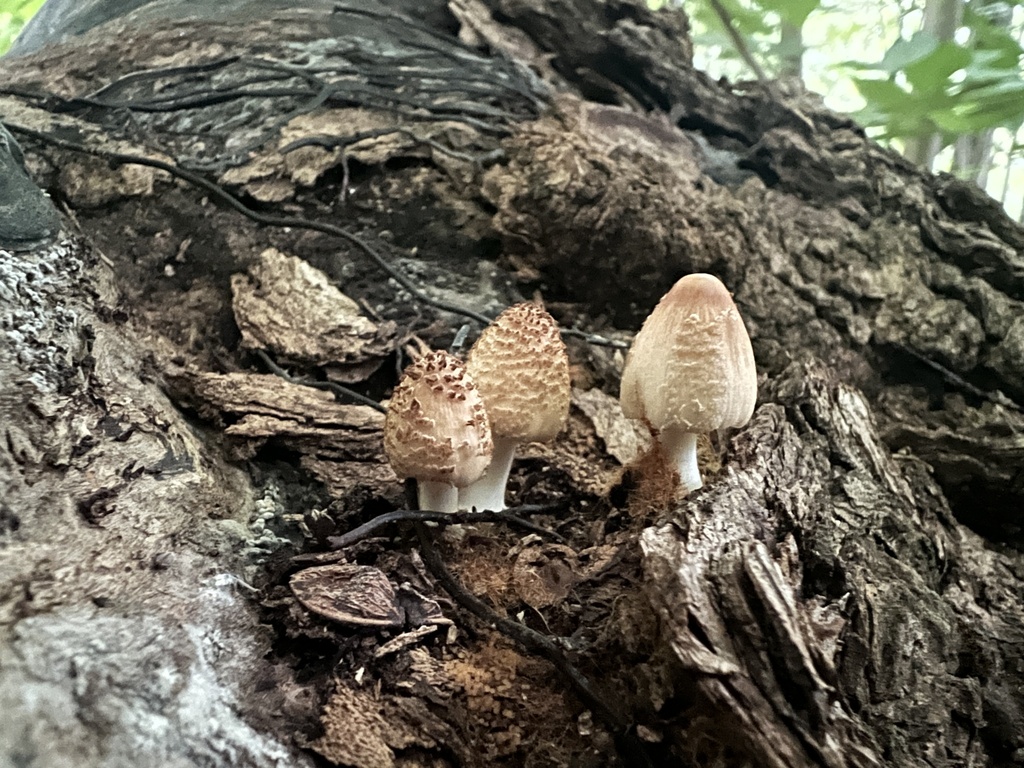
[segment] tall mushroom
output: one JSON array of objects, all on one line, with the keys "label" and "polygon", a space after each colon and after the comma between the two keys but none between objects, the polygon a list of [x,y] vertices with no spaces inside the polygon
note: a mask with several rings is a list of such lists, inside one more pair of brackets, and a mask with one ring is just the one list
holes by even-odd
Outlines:
[{"label": "tall mushroom", "polygon": [[703,487],[696,456],[697,435],[722,428],[744,426],[752,416],[757,394],[756,368],[749,336],[728,290],[716,277],[708,274],[691,274],[680,279],[660,301],[643,324],[628,354],[622,378],[620,400],[625,416],[645,420],[678,470],[682,488],[686,493]]},{"label": "tall mushroom", "polygon": [[480,480],[459,492],[459,507],[499,511],[505,509],[505,489],[515,451],[520,443],[550,440],[559,432],[567,419],[570,397],[570,382],[567,353],[556,322],[540,305],[522,302],[505,310],[481,335],[468,354],[467,367],[483,398],[494,440],[494,452],[492,464]]},{"label": "tall mushroom", "polygon": [[492,443],[490,430],[482,399],[462,361],[444,351],[434,351],[407,367],[394,391],[389,405],[384,428],[384,449],[393,469],[399,478],[416,478],[419,507],[424,510],[454,512],[458,509],[458,489],[479,479],[491,461]]}]

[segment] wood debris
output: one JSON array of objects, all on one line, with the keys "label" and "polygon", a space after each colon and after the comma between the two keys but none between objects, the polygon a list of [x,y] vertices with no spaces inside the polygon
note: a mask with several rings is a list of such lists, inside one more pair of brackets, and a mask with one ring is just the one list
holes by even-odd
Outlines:
[{"label": "wood debris", "polygon": [[240,456],[251,456],[269,441],[274,440],[299,453],[301,464],[318,478],[336,496],[358,484],[377,486],[398,481],[383,457],[382,438],[383,415],[370,407],[337,403],[331,393],[287,381],[275,375],[236,372],[224,374],[178,370],[166,374],[174,395],[180,401],[197,409],[201,416],[223,427],[226,434],[236,439],[236,450]]},{"label": "wood debris", "polygon": [[301,259],[270,248],[263,251],[245,274],[234,274],[231,280],[234,316],[241,332],[243,348],[265,350],[282,362],[322,366],[334,369],[332,378],[341,381],[359,381],[369,376],[395,347],[395,327],[393,323],[377,324],[363,316],[358,304],[335,287],[327,276]]}]

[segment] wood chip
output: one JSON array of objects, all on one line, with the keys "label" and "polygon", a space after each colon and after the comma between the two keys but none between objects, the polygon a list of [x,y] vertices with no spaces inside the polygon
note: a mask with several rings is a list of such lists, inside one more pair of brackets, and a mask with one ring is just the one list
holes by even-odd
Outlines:
[{"label": "wood chip", "polygon": [[591,422],[597,435],[603,440],[609,454],[624,466],[649,448],[651,442],[649,433],[642,423],[625,417],[617,399],[598,389],[583,390],[573,389],[572,402]]}]

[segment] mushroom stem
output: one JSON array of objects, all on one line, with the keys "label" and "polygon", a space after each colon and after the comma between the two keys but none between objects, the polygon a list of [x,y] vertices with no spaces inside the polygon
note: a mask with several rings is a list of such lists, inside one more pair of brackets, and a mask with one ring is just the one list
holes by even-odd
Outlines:
[{"label": "mushroom stem", "polygon": [[669,427],[662,430],[659,436],[659,440],[667,455],[669,461],[678,471],[683,492],[687,494],[698,489],[703,485],[697,461],[697,434],[683,431],[680,427]]},{"label": "mushroom stem", "polygon": [[458,491],[455,486],[445,482],[418,480],[417,485],[417,491],[419,510],[452,513],[458,512]]},{"label": "mushroom stem", "polygon": [[458,505],[460,509],[470,509],[500,511],[505,509],[505,493],[507,482],[518,441],[512,439],[494,437],[493,442],[493,450],[491,462],[483,476],[473,484],[459,490]]}]

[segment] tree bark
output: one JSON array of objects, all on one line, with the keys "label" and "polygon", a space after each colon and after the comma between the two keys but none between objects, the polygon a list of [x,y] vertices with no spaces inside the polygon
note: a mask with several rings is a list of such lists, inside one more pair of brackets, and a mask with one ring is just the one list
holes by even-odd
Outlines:
[{"label": "tree bark", "polygon": [[[0,316],[0,766],[449,765],[986,766],[1024,763],[1024,534],[1024,231],[972,185],[924,172],[870,142],[852,121],[766,87],[717,84],[692,68],[685,16],[618,0],[457,0],[445,5],[256,2],[229,7],[152,2],[60,43],[1,61],[0,116],[25,153],[4,154]],[[538,295],[570,334],[575,388],[569,425],[554,443],[530,446],[512,468],[510,517],[437,529],[375,517],[407,506],[407,494],[383,460],[377,411],[410,352],[450,346],[460,325]],[[761,377],[758,409],[747,427],[700,443],[705,488],[681,500],[615,401],[624,345],[660,296],[682,273],[713,272],[729,286],[751,333]],[[351,386],[372,404],[354,404],[337,386]],[[62,211],[57,222],[29,176]]]}]

